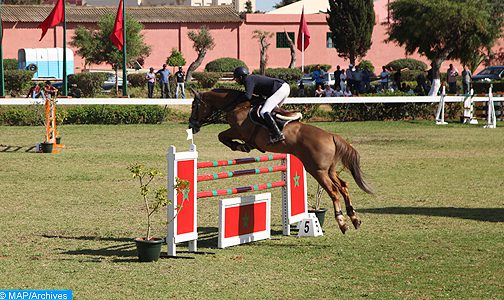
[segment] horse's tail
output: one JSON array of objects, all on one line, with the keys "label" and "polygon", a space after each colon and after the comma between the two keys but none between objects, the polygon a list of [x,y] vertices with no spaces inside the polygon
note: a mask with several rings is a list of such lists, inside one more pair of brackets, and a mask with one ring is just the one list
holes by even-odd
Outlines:
[{"label": "horse's tail", "polygon": [[344,140],[339,136],[333,135],[333,139],[336,149],[335,158],[339,158],[345,168],[349,170],[358,186],[364,191],[369,194],[373,194],[373,191],[369,184],[364,179],[360,166],[360,156],[356,149],[351,146],[348,142]]}]

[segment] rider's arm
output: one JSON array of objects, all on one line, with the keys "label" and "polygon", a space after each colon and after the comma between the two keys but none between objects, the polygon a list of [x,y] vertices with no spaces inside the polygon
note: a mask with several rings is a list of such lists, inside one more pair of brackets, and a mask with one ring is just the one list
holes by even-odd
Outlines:
[{"label": "rider's arm", "polygon": [[252,99],[253,91],[254,91],[255,83],[253,79],[251,78],[246,78],[249,79],[245,81],[245,95],[244,95],[247,100],[251,100]]}]

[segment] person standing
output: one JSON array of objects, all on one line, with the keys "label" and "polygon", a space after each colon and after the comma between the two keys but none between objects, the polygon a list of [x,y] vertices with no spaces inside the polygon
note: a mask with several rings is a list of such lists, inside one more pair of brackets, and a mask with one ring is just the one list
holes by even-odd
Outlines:
[{"label": "person standing", "polygon": [[145,78],[147,79],[148,91],[148,98],[153,98],[153,95],[154,87],[156,79],[156,75],[154,72],[154,68],[152,67],[151,66],[148,73],[147,73]]},{"label": "person standing", "polygon": [[334,89],[336,89],[336,87],[340,87],[340,76],[342,72],[339,65],[337,65],[336,71],[334,73],[335,84],[334,85]]},{"label": "person standing", "polygon": [[454,64],[449,64],[449,68],[447,71],[447,80],[449,87],[449,91],[447,91],[451,94],[455,94],[457,93],[457,89],[456,85],[457,79],[456,79],[459,74],[457,69],[452,65]]},{"label": "person standing", "polygon": [[462,73],[462,80],[463,92],[464,94],[468,94],[470,90],[471,79],[472,75],[471,71],[468,69],[466,65],[464,65]]},{"label": "person standing", "polygon": [[315,80],[315,84],[316,86],[319,85],[323,86],[324,82],[324,72],[321,68],[320,65],[316,65],[316,69],[312,72],[312,79]]},{"label": "person standing", "polygon": [[182,98],[186,99],[185,98],[185,89],[184,85],[185,81],[185,74],[182,68],[182,66],[179,66],[179,70],[175,73],[176,81],[176,96],[177,100],[179,97],[179,93],[181,90]]},{"label": "person standing", "polygon": [[382,66],[382,71],[380,74],[380,80],[381,88],[383,91],[387,91],[388,89],[389,76],[390,74],[387,70],[385,66]]},{"label": "person standing", "polygon": [[163,65],[162,69],[158,70],[155,75],[159,74],[160,76],[160,80],[159,78],[161,93],[161,98],[170,98],[170,91],[169,76],[171,73],[167,68],[167,64],[163,64]]},{"label": "person standing", "polygon": [[343,70],[342,68],[339,80],[340,84],[340,88],[342,92],[343,91],[346,90],[347,82],[346,72],[344,68]]},{"label": "person standing", "polygon": [[394,74],[393,76],[395,85],[395,89],[396,91],[401,89],[402,85],[401,84],[402,78],[401,69],[398,69]]}]

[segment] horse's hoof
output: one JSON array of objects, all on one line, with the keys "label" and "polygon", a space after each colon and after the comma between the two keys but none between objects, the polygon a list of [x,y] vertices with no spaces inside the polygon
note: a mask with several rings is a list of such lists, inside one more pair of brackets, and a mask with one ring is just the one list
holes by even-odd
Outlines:
[{"label": "horse's hoof", "polygon": [[346,224],[343,224],[345,225],[339,227],[342,233],[345,234],[346,232],[349,228],[350,227]]},{"label": "horse's hoof", "polygon": [[352,219],[352,222],[355,229],[359,229],[360,225],[361,227],[362,221],[358,219],[357,219]]}]

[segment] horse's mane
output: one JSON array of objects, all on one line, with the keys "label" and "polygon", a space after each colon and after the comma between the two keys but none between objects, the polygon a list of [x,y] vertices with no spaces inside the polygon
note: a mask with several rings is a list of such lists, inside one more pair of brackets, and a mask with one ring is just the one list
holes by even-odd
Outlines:
[{"label": "horse's mane", "polygon": [[230,88],[216,88],[211,90],[211,91],[217,93],[223,93],[234,94],[236,96],[244,94],[244,91],[236,89]]}]

